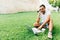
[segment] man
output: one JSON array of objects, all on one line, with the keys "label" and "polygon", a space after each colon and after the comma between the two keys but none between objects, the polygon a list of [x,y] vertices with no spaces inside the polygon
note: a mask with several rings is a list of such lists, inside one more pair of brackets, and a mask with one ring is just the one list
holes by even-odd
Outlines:
[{"label": "man", "polygon": [[49,30],[48,34],[48,38],[52,38],[52,34],[53,24],[51,17],[51,15],[50,11],[46,10],[46,9],[45,5],[42,5],[39,7],[38,16],[35,23],[33,24],[35,28],[31,30],[33,30],[35,33],[42,32],[39,30],[42,30],[42,28],[48,28]]}]

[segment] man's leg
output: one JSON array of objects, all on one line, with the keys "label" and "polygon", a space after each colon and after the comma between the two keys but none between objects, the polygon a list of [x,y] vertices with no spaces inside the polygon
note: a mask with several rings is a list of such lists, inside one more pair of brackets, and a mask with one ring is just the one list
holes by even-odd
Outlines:
[{"label": "man's leg", "polygon": [[42,24],[36,22],[33,24],[34,28],[32,28],[34,34],[39,34],[37,33],[43,32],[37,28]]},{"label": "man's leg", "polygon": [[53,21],[51,19],[49,22],[49,27],[48,38],[52,38],[52,33],[53,25]]},{"label": "man's leg", "polygon": [[53,27],[53,23],[52,18],[49,22],[49,32],[52,32]]},{"label": "man's leg", "polygon": [[40,26],[40,25],[41,24],[36,22],[32,25],[37,28]]}]

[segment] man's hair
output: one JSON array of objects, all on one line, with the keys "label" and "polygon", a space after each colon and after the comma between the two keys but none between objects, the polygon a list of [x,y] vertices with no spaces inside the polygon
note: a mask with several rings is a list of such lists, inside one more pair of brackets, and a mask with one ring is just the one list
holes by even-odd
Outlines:
[{"label": "man's hair", "polygon": [[46,8],[45,5],[44,6],[43,4],[39,6],[42,7],[42,5],[45,9]]},{"label": "man's hair", "polygon": [[[46,8],[45,5],[44,6],[43,4],[39,6],[42,7],[42,5],[45,9]],[[36,11],[39,12],[39,11],[40,10]]]}]

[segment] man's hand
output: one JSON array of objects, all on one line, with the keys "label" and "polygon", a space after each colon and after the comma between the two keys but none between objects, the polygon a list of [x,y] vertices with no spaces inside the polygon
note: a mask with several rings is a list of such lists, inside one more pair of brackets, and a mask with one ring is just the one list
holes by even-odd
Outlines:
[{"label": "man's hand", "polygon": [[38,27],[39,31],[43,26],[42,25]]}]

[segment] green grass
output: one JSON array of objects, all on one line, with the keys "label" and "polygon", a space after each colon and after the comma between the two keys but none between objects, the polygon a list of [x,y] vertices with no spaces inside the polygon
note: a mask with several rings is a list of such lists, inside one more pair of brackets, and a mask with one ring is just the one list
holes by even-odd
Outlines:
[{"label": "green grass", "polygon": [[[39,36],[36,36],[31,32],[27,30],[25,25],[28,24],[26,25],[31,25],[33,27],[33,25],[32,25],[35,21],[37,16],[37,13],[35,12],[20,12],[22,13],[10,14],[0,14],[0,40],[46,40],[47,38],[48,30],[47,32],[48,28],[45,33],[40,33]],[[53,40],[60,40],[60,14],[55,12],[52,12],[52,17],[54,22],[52,23],[54,23],[53,36]]]}]

